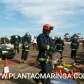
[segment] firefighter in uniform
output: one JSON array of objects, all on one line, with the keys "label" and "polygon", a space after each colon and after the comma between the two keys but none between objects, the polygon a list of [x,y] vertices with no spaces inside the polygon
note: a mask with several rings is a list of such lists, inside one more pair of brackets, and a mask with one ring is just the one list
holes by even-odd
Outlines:
[{"label": "firefighter in uniform", "polygon": [[21,61],[22,63],[26,63],[28,56],[29,51],[31,43],[31,36],[26,33],[22,38],[22,52]]},{"label": "firefighter in uniform", "polygon": [[31,35],[28,33],[26,33],[22,38],[22,43],[27,42],[29,44],[31,44]]},{"label": "firefighter in uniform", "polygon": [[77,51],[79,47],[79,43],[77,38],[75,36],[71,42],[71,58],[74,59],[76,58]]},{"label": "firefighter in uniform", "polygon": [[29,47],[27,42],[24,42],[22,45],[22,52],[21,61],[22,63],[26,63],[26,62],[28,55],[29,51]]},{"label": "firefighter in uniform", "polygon": [[16,35],[12,35],[14,36],[11,36],[11,41],[10,39],[12,45],[13,43],[14,46],[14,50],[15,48],[16,53],[19,53],[19,45],[21,41],[21,40],[20,36]]},{"label": "firefighter in uniform", "polygon": [[82,45],[82,49],[84,50],[84,37],[81,41]]},{"label": "firefighter in uniform", "polygon": [[[40,73],[44,74],[44,73],[48,74],[46,73],[51,73],[52,68],[51,65],[51,58],[52,58],[50,53],[49,52],[51,48],[51,39],[49,35],[51,31],[53,28],[54,27],[48,24],[44,24],[43,27],[43,33],[38,36],[37,39],[37,43],[39,51],[39,52],[37,60],[39,61],[41,69],[41,72]],[[50,79],[43,79],[41,80],[42,84],[50,84]]]},{"label": "firefighter in uniform", "polygon": [[62,55],[64,48],[64,41],[60,38],[62,37],[60,37],[56,39],[55,44],[56,51],[60,53],[61,54],[61,58],[62,60]]}]

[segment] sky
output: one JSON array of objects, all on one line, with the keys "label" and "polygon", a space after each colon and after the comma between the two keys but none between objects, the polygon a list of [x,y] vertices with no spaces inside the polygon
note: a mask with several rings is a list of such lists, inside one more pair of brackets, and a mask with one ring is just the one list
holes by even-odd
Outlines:
[{"label": "sky", "polygon": [[80,33],[84,35],[84,27],[83,29],[84,25],[84,0],[0,0],[0,36],[9,36],[13,34],[25,35],[23,34],[29,31],[31,35],[37,35],[42,32],[42,25],[46,23],[48,23],[54,26],[54,30],[51,33],[51,35],[55,36],[56,35],[62,35],[67,32],[71,34],[76,33]]}]

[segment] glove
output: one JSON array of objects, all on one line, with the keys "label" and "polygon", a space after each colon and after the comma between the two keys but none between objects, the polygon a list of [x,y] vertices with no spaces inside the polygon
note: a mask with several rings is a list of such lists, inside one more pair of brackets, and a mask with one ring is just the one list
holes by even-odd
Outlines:
[{"label": "glove", "polygon": [[49,44],[48,46],[47,44],[47,50],[51,49],[50,48]]}]

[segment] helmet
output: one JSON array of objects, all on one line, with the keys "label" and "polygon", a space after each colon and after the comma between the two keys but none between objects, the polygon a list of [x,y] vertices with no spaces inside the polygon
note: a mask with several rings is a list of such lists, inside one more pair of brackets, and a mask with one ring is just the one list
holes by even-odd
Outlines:
[{"label": "helmet", "polygon": [[53,26],[52,26],[49,24],[44,24],[43,26],[43,30],[47,30],[48,31],[53,30]]},{"label": "helmet", "polygon": [[18,35],[15,35],[15,38],[18,38]]}]

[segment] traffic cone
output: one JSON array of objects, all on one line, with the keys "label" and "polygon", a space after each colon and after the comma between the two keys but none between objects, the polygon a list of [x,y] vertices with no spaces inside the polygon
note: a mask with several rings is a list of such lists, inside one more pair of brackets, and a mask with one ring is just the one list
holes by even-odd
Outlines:
[{"label": "traffic cone", "polygon": [[4,64],[3,73],[2,79],[9,79],[9,64],[7,58],[4,60]]},{"label": "traffic cone", "polygon": [[7,74],[8,72],[9,74],[9,67],[7,57],[4,62],[4,68],[3,73]]}]

